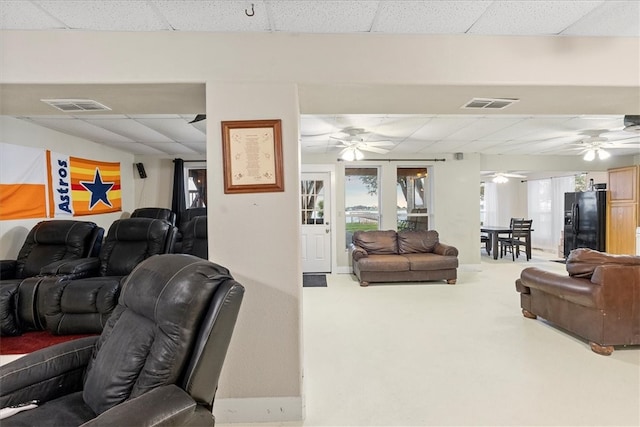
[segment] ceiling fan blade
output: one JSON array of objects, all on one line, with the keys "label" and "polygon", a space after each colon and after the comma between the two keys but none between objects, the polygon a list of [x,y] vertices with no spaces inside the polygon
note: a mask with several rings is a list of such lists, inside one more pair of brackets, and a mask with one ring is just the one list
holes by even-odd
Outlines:
[{"label": "ceiling fan blade", "polygon": [[526,176],[524,175],[518,174],[506,173],[502,173],[504,174],[499,174],[506,177],[515,178],[526,178]]},{"label": "ceiling fan blade", "polygon": [[602,148],[638,148],[640,147],[640,143],[610,143],[606,144],[603,144]]},{"label": "ceiling fan blade", "polygon": [[362,144],[364,144],[368,146],[391,146],[395,144],[391,141],[385,141],[387,140],[383,141],[367,141]]},{"label": "ceiling fan blade", "polygon": [[363,151],[367,151],[381,154],[385,154],[389,152],[389,150],[387,149],[362,145],[356,148]]}]

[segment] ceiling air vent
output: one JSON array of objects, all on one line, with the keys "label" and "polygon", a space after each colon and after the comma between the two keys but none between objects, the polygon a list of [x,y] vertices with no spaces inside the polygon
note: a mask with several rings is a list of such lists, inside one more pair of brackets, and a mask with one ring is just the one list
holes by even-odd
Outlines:
[{"label": "ceiling air vent", "polygon": [[460,108],[467,109],[503,109],[509,106],[514,103],[519,101],[519,99],[511,98],[474,98]]},{"label": "ceiling air vent", "polygon": [[96,101],[88,99],[41,99],[41,101],[46,103],[63,112],[84,112],[88,111],[92,112],[99,111],[108,111],[112,109]]}]

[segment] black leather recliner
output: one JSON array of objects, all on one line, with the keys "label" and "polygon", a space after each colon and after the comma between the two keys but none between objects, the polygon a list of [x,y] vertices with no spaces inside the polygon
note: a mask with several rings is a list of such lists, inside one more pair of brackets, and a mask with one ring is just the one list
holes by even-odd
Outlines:
[{"label": "black leather recliner", "polygon": [[100,333],[117,302],[122,282],[135,266],[152,255],[170,253],[177,229],[164,220],[138,217],[118,220],[111,225],[98,257],[68,262],[58,266],[54,271],[42,270],[52,276],[42,279],[40,286],[40,315],[44,317],[44,325],[52,334],[77,334]]},{"label": "black leather recliner", "polygon": [[198,216],[207,216],[207,207],[200,207],[198,208],[190,208],[185,210],[180,213],[178,223],[177,225],[178,229],[175,248],[174,249],[175,253],[185,253],[182,248],[185,231],[189,224],[192,219]]},{"label": "black leather recliner", "polygon": [[182,253],[194,255],[204,259],[208,259],[208,241],[207,220],[207,216],[196,216],[189,221],[185,226],[183,230]]},{"label": "black leather recliner", "polygon": [[78,339],[39,350],[0,367],[0,408],[38,399],[39,406],[2,420],[2,426],[102,426],[215,425],[212,408],[220,374],[241,304],[244,288],[234,280],[226,268],[193,256],[177,254],[152,256],[137,266],[124,283],[117,306],[100,336]]},{"label": "black leather recliner", "polygon": [[39,281],[37,277],[41,275],[43,270],[55,271],[58,265],[67,261],[80,259],[96,255],[100,249],[104,233],[104,229],[92,222],[68,220],[52,220],[40,222],[33,227],[28,234],[16,260],[0,260],[0,336],[20,335],[25,329],[29,329],[34,322],[38,322],[38,318],[35,314],[37,308]]},{"label": "black leather recliner", "polygon": [[160,219],[164,220],[168,222],[172,225],[176,225],[176,214],[172,210],[167,208],[151,207],[145,207],[136,209],[131,213],[130,217],[133,218],[140,217],[149,218]]}]

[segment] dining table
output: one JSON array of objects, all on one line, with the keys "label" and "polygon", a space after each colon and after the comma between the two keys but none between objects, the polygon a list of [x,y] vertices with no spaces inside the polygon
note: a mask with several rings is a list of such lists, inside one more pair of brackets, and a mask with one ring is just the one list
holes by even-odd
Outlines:
[{"label": "dining table", "polygon": [[[481,232],[485,233],[489,236],[491,243],[491,250],[493,258],[497,260],[498,256],[498,238],[500,234],[505,234],[510,235],[513,231],[510,226],[495,226],[489,225],[485,226],[483,225],[480,229]],[[526,240],[525,251],[527,260],[531,259],[531,240],[530,235]]]}]

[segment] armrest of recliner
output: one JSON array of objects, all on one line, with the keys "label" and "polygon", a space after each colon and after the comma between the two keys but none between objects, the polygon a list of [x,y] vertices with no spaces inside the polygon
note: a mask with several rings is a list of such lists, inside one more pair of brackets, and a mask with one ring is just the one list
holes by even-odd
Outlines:
[{"label": "armrest of recliner", "polygon": [[97,336],[78,339],[51,346],[28,354],[0,367],[0,408],[14,405],[33,400],[45,402],[82,389],[84,372],[93,352]]},{"label": "armrest of recliner", "polygon": [[167,385],[153,389],[146,393],[126,401],[109,409],[93,419],[83,424],[82,427],[116,426],[134,425],[139,426],[170,426],[211,425],[213,418],[212,412],[202,406],[197,405],[190,395],[176,385]]},{"label": "armrest of recliner", "polygon": [[98,275],[101,263],[99,258],[95,257],[91,257],[89,258],[85,258],[69,260],[62,260],[51,263],[43,267],[40,271],[40,275],[62,275],[67,276],[71,280]]},{"label": "armrest of recliner", "polygon": [[360,247],[353,244],[351,244],[350,247],[351,256],[354,261],[358,261],[359,259],[364,258],[368,256],[368,254],[366,250]]},{"label": "armrest of recliner", "polygon": [[433,252],[436,254],[446,256],[458,256],[458,251],[456,247],[439,242],[438,241],[435,245]]},{"label": "armrest of recliner", "polygon": [[17,260],[0,260],[0,279],[11,279],[15,278],[15,269],[17,264]]}]

